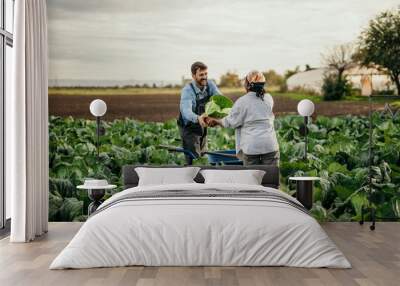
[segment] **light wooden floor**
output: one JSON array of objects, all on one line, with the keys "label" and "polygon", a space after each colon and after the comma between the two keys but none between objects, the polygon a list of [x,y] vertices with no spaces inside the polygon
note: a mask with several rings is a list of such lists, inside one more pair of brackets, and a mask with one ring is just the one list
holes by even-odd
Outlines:
[{"label": "light wooden floor", "polygon": [[168,286],[191,285],[225,285],[229,286],[240,285],[332,285],[380,285],[385,286],[400,285],[400,223],[378,223],[375,232],[370,231],[368,225],[360,226],[356,223],[333,223],[323,224],[324,228],[354,266],[350,270],[331,269],[311,269],[280,267],[131,267],[76,270],[48,270],[48,266],[54,258],[74,235],[81,225],[80,223],[51,223],[49,233],[43,237],[31,243],[25,244],[10,244],[7,238],[0,241],[0,286],[35,285],[73,286],[78,285],[130,285],[143,286],[164,285]]}]

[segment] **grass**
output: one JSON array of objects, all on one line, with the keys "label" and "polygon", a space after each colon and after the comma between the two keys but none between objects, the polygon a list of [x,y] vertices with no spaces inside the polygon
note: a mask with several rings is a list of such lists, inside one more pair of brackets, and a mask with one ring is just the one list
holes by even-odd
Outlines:
[{"label": "grass", "polygon": [[[287,92],[283,93],[279,92],[274,92],[276,93],[271,93],[275,96],[280,96],[288,98],[299,101],[303,99],[309,99],[316,103],[324,101],[322,96],[320,95],[314,95],[305,93],[291,92]],[[372,101],[376,103],[379,102],[387,102],[391,103],[392,102],[400,107],[400,96],[397,98],[381,96],[381,97],[376,96],[374,97],[373,97]],[[348,96],[344,97],[341,101],[352,102],[368,102],[369,98],[369,97],[365,96],[361,96],[353,95],[352,96]],[[335,102],[333,101],[325,101],[328,102]]]},{"label": "grass", "polygon": [[[50,87],[48,91],[49,96],[56,95],[75,96],[73,95],[86,96],[119,95],[136,95],[157,94],[180,95],[181,89],[179,88],[137,88],[133,87],[125,88],[108,88],[94,87],[90,88],[74,87]],[[268,89],[267,93],[268,92],[275,96],[282,96],[296,100],[300,100],[306,98],[311,99],[317,101],[321,101],[319,96],[303,94],[304,93],[283,93],[279,92],[275,89]],[[219,88],[223,94],[234,96],[239,96],[244,94],[244,88]]]},{"label": "grass", "polygon": [[282,97],[298,101],[305,99],[307,99],[311,100],[315,103],[323,101],[323,100],[322,96],[316,95],[307,94],[303,93],[287,92],[275,92],[270,94],[274,95],[272,96],[278,97]]},{"label": "grass", "polygon": [[396,108],[400,108],[400,101],[394,101],[391,103],[392,107]]}]

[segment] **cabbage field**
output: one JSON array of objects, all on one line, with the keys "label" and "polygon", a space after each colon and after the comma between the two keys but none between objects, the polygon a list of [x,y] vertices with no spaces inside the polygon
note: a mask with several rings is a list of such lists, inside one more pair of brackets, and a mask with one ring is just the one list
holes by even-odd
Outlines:
[{"label": "cabbage field", "polygon": [[[368,147],[369,125],[368,118],[352,116],[330,118],[320,116],[310,125],[308,162],[302,159],[304,147],[303,137],[298,132],[303,119],[297,116],[286,116],[277,118],[275,122],[281,152],[281,190],[292,194],[295,186],[288,185],[288,176],[304,174],[321,177],[321,181],[315,183],[313,215],[320,221],[349,221],[359,219],[362,205],[367,204],[376,208],[378,216],[400,216],[400,119],[374,113],[372,175],[373,187],[371,192],[368,187]],[[156,147],[161,144],[180,146],[179,133],[175,120],[162,123],[141,122],[129,119],[119,120],[104,123],[106,134],[101,138],[100,163],[97,162],[95,139],[96,126],[94,121],[69,117],[65,118],[51,116],[49,126],[50,154],[49,158],[50,176],[49,221],[84,221],[87,217],[87,207],[90,202],[85,190],[77,190],[76,186],[82,183],[85,177],[92,176],[96,174],[119,186],[115,191],[122,191],[121,167],[126,164],[174,164],[183,165],[185,160],[182,154],[170,152]],[[233,130],[217,128],[210,130],[208,140],[208,150],[234,149],[234,142]],[[194,164],[207,164],[206,158],[200,158]]]}]

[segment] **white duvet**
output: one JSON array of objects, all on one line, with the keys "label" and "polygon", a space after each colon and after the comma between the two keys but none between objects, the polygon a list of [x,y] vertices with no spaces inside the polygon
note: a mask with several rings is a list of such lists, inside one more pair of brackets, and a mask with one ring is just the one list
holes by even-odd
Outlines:
[{"label": "white duvet", "polygon": [[[278,266],[351,268],[350,264],[314,218],[290,205],[254,198],[183,198],[160,198],[126,201],[109,205],[119,198],[132,192],[139,192],[161,190],[205,190],[211,188],[221,190],[261,190],[276,194],[284,194],[280,190],[260,186],[231,184],[181,184],[175,185],[137,187],[125,190],[115,195],[103,203],[99,208],[105,209],[87,220],[72,240],[51,264],[50,269],[104,267],[136,265],[157,266]],[[291,200],[296,200],[285,194]]]}]

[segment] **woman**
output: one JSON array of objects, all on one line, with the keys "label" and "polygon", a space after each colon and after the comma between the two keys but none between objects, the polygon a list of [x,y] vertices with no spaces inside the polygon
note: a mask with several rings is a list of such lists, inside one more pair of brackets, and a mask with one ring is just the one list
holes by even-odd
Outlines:
[{"label": "woman", "polygon": [[251,71],[246,77],[244,81],[244,86],[247,93],[235,102],[228,116],[221,119],[211,118],[207,118],[207,122],[211,126],[219,125],[224,127],[235,128],[236,144],[236,151],[238,158],[243,160],[244,165],[279,165],[279,148],[274,128],[273,99],[270,94],[265,94],[265,78],[263,74],[257,71]]}]

